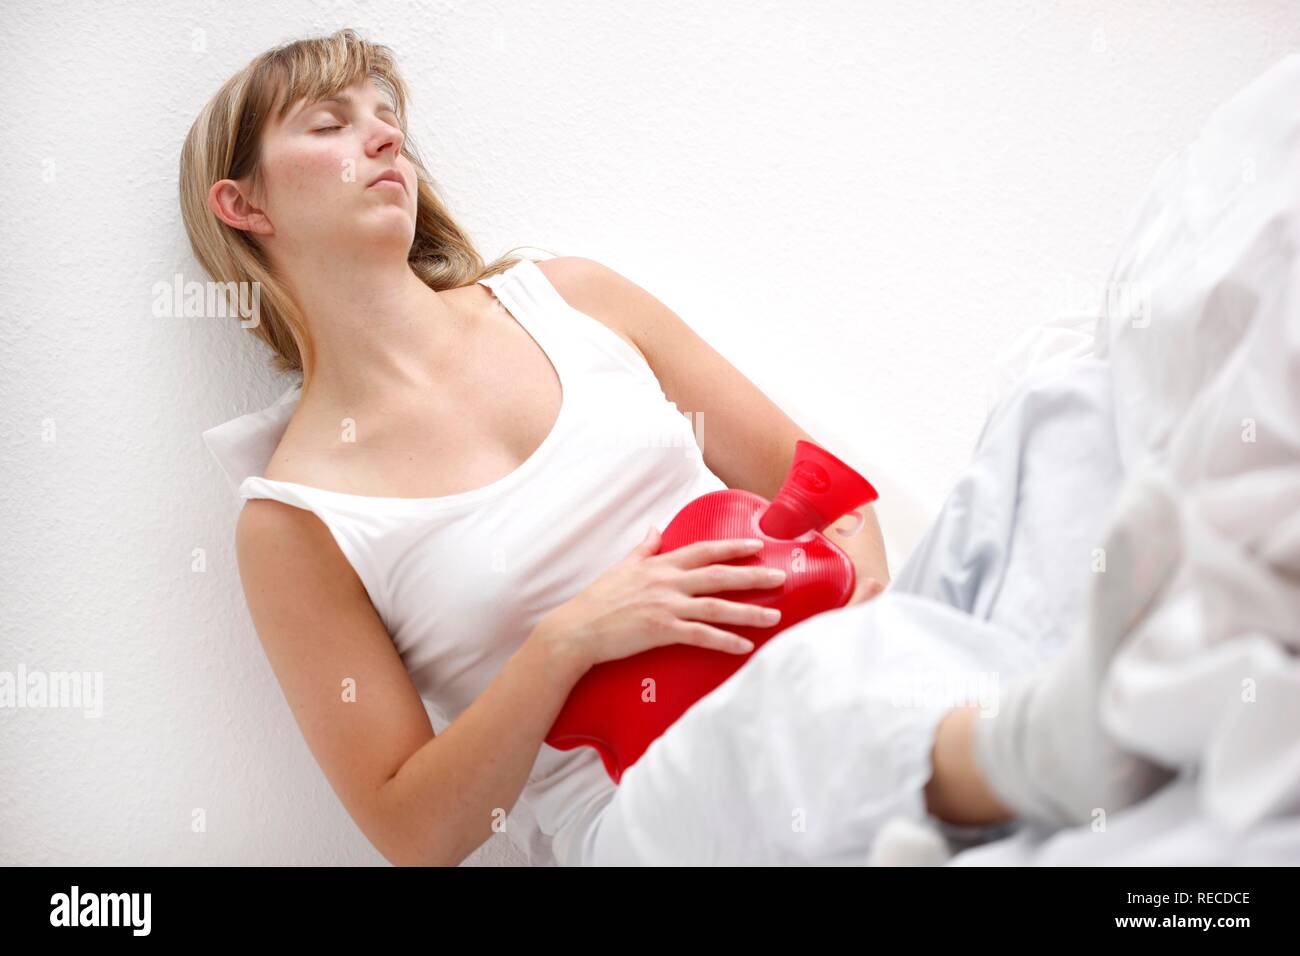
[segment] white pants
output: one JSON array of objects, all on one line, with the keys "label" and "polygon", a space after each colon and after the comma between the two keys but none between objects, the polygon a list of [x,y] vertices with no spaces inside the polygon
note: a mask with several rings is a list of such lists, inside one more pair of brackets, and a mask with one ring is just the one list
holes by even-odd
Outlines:
[{"label": "white pants", "polygon": [[880,827],[894,818],[920,819],[925,816],[922,789],[930,774],[930,749],[935,724],[951,705],[968,702],[995,714],[999,682],[1020,671],[1022,661],[1035,658],[1014,635],[939,603],[908,594],[887,592],[875,600],[813,617],[776,636],[728,681],[694,705],[628,769],[582,853],[581,865],[866,865]]}]

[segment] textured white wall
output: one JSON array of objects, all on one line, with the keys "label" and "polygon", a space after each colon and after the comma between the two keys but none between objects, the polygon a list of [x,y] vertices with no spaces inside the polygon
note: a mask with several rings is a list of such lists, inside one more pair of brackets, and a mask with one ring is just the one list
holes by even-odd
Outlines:
[{"label": "textured white wall", "polygon": [[[64,710],[0,710],[0,863],[383,864],[349,820],[303,743],[248,621],[231,546],[238,504],[198,437],[203,429],[268,403],[281,392],[249,333],[213,320],[153,319],[151,286],[178,273],[199,280],[177,215],[177,151],[195,113],[226,76],[273,42],[350,25],[395,48],[415,93],[413,132],[454,211],[490,255],[521,242],[605,261],[661,297],[804,425],[880,479],[888,492],[879,506],[898,565],[918,527],[908,502],[931,514],[969,453],[985,412],[989,358],[1026,325],[1084,305],[1159,160],[1190,137],[1211,108],[1300,41],[1300,17],[1293,3],[1198,4],[1107,2],[1065,10],[1032,1],[919,6],[844,2],[432,2],[403,6],[299,1],[279,4],[159,2],[115,10],[52,2],[10,8],[0,46],[6,165],[0,282],[3,442],[0,669],[102,671],[106,688],[102,718]],[[517,861],[498,836],[473,857],[476,864]],[[192,832],[195,808],[206,812],[206,832]]]}]

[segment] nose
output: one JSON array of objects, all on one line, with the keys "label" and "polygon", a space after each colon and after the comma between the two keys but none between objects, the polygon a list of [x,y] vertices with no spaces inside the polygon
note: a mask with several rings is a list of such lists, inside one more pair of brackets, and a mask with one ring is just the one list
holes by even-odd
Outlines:
[{"label": "nose", "polygon": [[400,128],[388,122],[380,121],[379,126],[369,143],[368,153],[373,157],[380,156],[385,149],[389,149],[393,153],[399,153],[404,142],[404,133]]}]

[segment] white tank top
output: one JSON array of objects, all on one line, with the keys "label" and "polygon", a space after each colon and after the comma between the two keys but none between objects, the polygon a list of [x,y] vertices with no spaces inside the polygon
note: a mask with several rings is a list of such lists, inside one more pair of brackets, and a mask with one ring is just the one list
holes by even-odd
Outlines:
[{"label": "white tank top", "polygon": [[[600,321],[570,306],[532,260],[527,259],[481,281],[547,354],[562,384],[562,405],[552,431],[521,466],[496,482],[467,492],[431,498],[369,497],[261,477],[297,403],[296,397],[211,430],[203,435],[243,497],[273,498],[314,512],[326,525],[363,584],[441,732],[482,693],[541,616],[581,591],[631,550],[652,523],[661,530],[691,499],[727,486],[705,466],[690,418],[666,397],[652,369],[633,348]],[[589,746],[563,752],[543,743],[524,790],[506,818],[506,832],[535,865],[571,865],[585,859],[596,821],[617,788]]]}]

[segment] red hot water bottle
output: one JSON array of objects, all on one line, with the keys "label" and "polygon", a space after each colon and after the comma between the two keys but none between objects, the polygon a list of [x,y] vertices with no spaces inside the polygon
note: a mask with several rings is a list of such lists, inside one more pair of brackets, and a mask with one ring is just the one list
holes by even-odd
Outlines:
[{"label": "red hot water bottle", "polygon": [[741,566],[759,564],[784,570],[788,576],[780,587],[716,593],[721,598],[781,609],[781,619],[775,626],[764,628],[716,624],[755,643],[754,651],[744,655],[676,643],[593,666],[575,685],[545,740],[551,746],[564,751],[585,745],[596,748],[613,782],[688,708],[732,675],[773,635],[817,613],[846,605],[856,585],[854,565],[845,553],[820,532],[847,511],[876,500],[879,494],[865,478],[816,444],[799,439],[789,474],[773,502],[745,490],[727,489],[706,494],[688,503],[663,530],[660,554],[698,541],[753,537],[765,542],[759,553],[729,563]]}]

